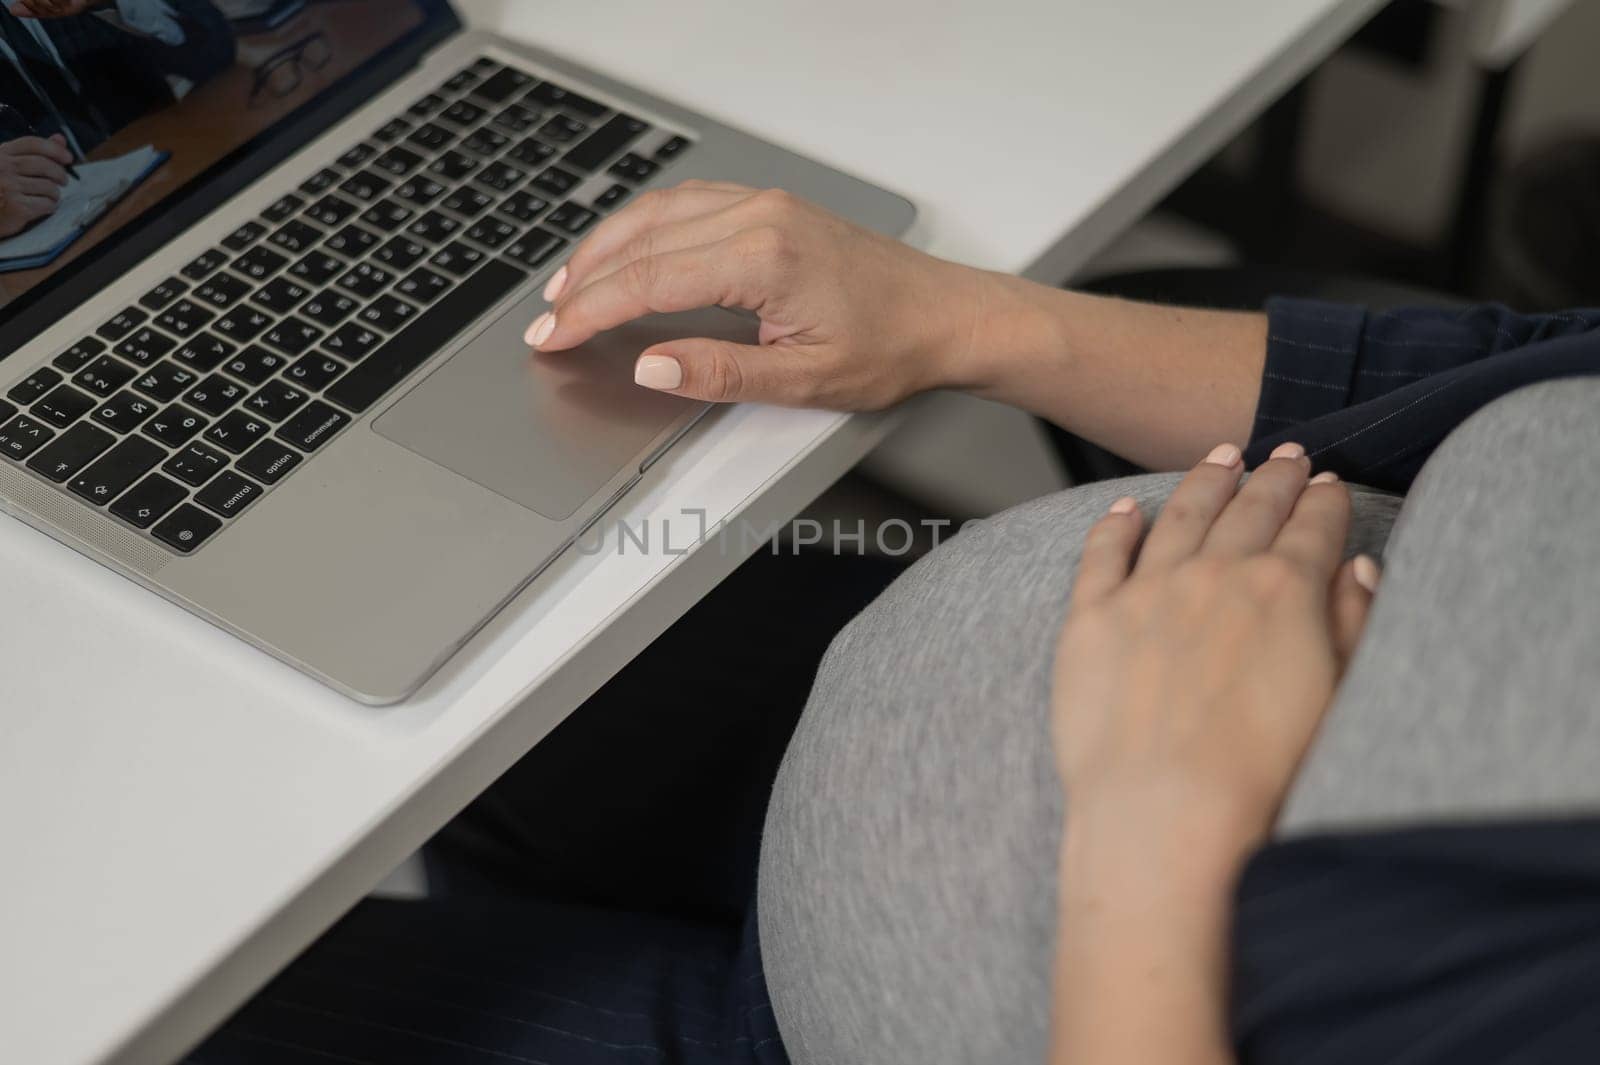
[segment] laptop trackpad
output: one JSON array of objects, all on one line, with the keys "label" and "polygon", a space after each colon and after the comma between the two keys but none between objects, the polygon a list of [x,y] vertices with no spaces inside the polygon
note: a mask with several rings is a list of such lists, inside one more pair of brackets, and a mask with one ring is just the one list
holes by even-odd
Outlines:
[{"label": "laptop trackpad", "polygon": [[663,340],[705,336],[755,343],[757,323],[718,308],[645,318],[600,335],[577,349],[548,355],[531,353],[522,335],[532,317],[547,305],[535,298],[508,312],[427,377],[373,425],[382,436],[552,520],[565,520],[624,467],[641,462],[644,450],[663,430],[702,404],[639,387],[633,383],[633,362],[644,349]]}]

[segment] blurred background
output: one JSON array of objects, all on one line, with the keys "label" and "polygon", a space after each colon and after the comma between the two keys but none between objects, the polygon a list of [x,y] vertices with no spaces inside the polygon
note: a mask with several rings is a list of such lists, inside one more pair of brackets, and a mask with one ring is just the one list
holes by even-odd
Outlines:
[{"label": "blurred background", "polygon": [[[1371,277],[1450,295],[1501,301],[1523,311],[1600,305],[1600,0],[1501,0],[1463,10],[1445,0],[1397,0],[1141,222],[1064,285],[1083,285],[1130,272],[1191,266],[1249,265]],[[930,396],[861,467],[824,496],[804,515],[824,523],[926,518],[959,520],[986,515],[1071,484],[1063,458],[1033,418],[965,396]]]}]

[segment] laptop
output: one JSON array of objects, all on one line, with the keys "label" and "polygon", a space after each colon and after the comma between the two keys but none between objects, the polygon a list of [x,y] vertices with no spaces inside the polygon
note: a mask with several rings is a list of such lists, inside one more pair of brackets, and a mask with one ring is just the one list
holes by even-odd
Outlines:
[{"label": "laptop", "polygon": [[[0,43],[0,86],[40,135],[56,132],[106,191],[76,204],[71,227],[52,233],[43,266],[29,228],[0,237],[0,504],[9,513],[354,699],[378,705],[405,698],[614,503],[708,410],[705,405],[635,387],[630,367],[644,346],[673,336],[755,337],[751,319],[719,309],[642,319],[559,356],[539,357],[522,340],[546,279],[592,227],[646,190],[700,177],[787,188],[865,226],[898,236],[915,213],[905,199],[628,86],[625,71],[595,72],[523,43],[468,29],[444,0],[343,0],[287,5],[275,19],[227,0],[186,0],[146,7],[162,24],[136,28],[113,20],[71,28],[11,18]],[[161,39],[157,50],[118,35]],[[8,240],[31,253],[8,258]]]}]

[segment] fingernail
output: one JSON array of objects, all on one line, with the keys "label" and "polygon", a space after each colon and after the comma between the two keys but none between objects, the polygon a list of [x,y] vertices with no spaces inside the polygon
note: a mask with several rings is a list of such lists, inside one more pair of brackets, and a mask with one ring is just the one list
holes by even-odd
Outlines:
[{"label": "fingernail", "polygon": [[552,303],[559,297],[565,286],[568,275],[568,268],[564,264],[548,281],[542,292],[542,298],[548,303]]},{"label": "fingernail", "polygon": [[1238,464],[1243,457],[1239,447],[1231,443],[1225,443],[1217,446],[1205,457],[1204,462],[1230,468]]},{"label": "fingernail", "polygon": [[540,315],[529,327],[525,335],[525,340],[528,345],[535,348],[541,347],[549,338],[553,332],[556,324],[554,314],[547,312]]},{"label": "fingernail", "polygon": [[1337,483],[1340,479],[1337,473],[1333,471],[1324,471],[1311,478],[1309,482],[1312,485],[1330,484]]},{"label": "fingernail", "polygon": [[1284,443],[1276,448],[1270,453],[1269,458],[1274,459],[1297,459],[1305,456],[1305,450],[1303,446],[1297,443]]},{"label": "fingernail", "polygon": [[668,356],[654,355],[645,355],[637,361],[635,369],[635,383],[641,386],[658,390],[672,390],[681,386],[683,378],[682,369],[678,361]]},{"label": "fingernail", "polygon": [[1123,515],[1134,513],[1138,507],[1137,501],[1132,496],[1125,496],[1112,503],[1108,512],[1112,514]]},{"label": "fingernail", "polygon": [[1378,565],[1369,555],[1358,555],[1353,563],[1352,572],[1354,578],[1359,585],[1370,593],[1376,593],[1380,572]]}]

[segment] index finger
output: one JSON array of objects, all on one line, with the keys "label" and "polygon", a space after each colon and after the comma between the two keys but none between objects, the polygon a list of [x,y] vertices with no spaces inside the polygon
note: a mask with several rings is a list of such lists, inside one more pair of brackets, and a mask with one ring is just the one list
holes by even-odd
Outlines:
[{"label": "index finger", "polygon": [[569,282],[584,276],[596,266],[610,258],[640,234],[655,227],[712,212],[752,195],[755,191],[736,186],[710,186],[697,184],[649,192],[602,221],[575,249],[566,264]]},{"label": "index finger", "polygon": [[1350,492],[1332,473],[1320,474],[1305,488],[1268,551],[1290,559],[1313,572],[1324,584],[1331,580],[1340,563],[1349,530],[1351,507]]},{"label": "index finger", "polygon": [[64,145],[53,140],[33,135],[28,135],[8,140],[2,145],[11,154],[16,155],[41,156],[63,162],[71,162],[71,153]]}]

